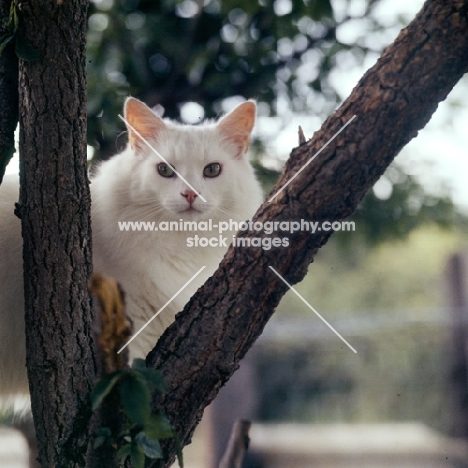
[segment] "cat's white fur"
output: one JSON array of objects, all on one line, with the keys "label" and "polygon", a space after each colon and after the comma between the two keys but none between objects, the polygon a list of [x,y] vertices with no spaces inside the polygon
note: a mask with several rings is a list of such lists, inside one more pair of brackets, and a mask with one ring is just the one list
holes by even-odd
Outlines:
[{"label": "cat's white fur", "polygon": [[[252,129],[255,121],[255,104],[248,100],[215,123],[204,123],[198,126],[180,125],[159,117],[137,99],[129,98],[125,105],[125,118],[128,123],[129,144],[125,150],[99,166],[91,182],[94,271],[115,277],[121,284],[126,294],[127,310],[137,331],[203,266],[207,267],[130,345],[131,357],[145,356],[165,329],[201,284],[215,271],[226,249],[213,247],[187,247],[187,238],[197,235],[204,237],[219,237],[217,232],[120,231],[118,221],[204,221],[212,219],[214,224],[227,220],[242,221],[250,218],[261,203],[262,193],[246,154]],[[27,393],[23,312],[22,254],[20,222],[13,214],[14,203],[18,197],[17,177],[6,177],[0,188],[0,394]],[[157,169],[162,159],[139,137],[142,137],[165,158],[199,195],[195,194],[178,175],[170,178],[160,176]],[[210,178],[203,175],[204,168],[213,162],[222,165],[219,176]],[[230,239],[233,233],[225,232],[224,236]]]}]

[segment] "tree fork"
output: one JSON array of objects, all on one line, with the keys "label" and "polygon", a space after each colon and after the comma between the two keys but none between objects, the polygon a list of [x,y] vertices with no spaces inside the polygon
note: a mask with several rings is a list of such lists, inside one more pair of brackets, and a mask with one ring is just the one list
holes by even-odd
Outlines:
[{"label": "tree fork", "polygon": [[[374,184],[399,152],[427,123],[438,106],[468,69],[468,3],[463,0],[429,0],[411,23],[401,31],[395,42],[386,49],[374,67],[364,75],[349,97],[315,134],[312,139],[293,150],[283,173],[271,193],[277,195],[271,203],[265,202],[256,213],[254,220],[263,222],[302,219],[318,221],[342,220],[354,212],[362,197]],[[184,446],[189,442],[205,408],[238,367],[239,362],[261,333],[287,288],[268,266],[272,266],[292,284],[302,280],[318,249],[324,245],[331,234],[323,231],[313,234],[301,232],[290,235],[290,248],[273,248],[268,251],[257,248],[230,248],[217,271],[197,293],[164,334],[147,358],[147,365],[161,370],[171,390],[167,396],[155,400],[155,406],[161,406],[174,424]],[[285,190],[280,189],[355,115],[355,119]],[[151,465],[168,467],[174,458],[174,443],[165,444],[169,460]],[[238,237],[265,237],[263,233],[245,232]]]},{"label": "tree fork", "polygon": [[29,60],[20,60],[20,201],[16,210],[22,221],[24,269],[27,364],[33,414],[38,442],[39,460],[43,467],[85,467],[89,442],[88,427],[91,414],[89,396],[96,370],[93,348],[91,300],[87,290],[87,281],[91,272],[90,198],[87,175],[86,140],[86,93],[85,58],[87,0],[30,0],[26,2],[15,1],[20,25],[15,39],[21,41],[23,51]]}]

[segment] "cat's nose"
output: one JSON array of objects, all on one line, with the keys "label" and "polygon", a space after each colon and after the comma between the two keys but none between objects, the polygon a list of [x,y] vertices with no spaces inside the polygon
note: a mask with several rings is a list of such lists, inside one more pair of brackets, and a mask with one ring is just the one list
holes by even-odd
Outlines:
[{"label": "cat's nose", "polygon": [[187,200],[190,205],[192,205],[197,196],[197,194],[195,191],[191,190],[186,190],[180,193]]}]

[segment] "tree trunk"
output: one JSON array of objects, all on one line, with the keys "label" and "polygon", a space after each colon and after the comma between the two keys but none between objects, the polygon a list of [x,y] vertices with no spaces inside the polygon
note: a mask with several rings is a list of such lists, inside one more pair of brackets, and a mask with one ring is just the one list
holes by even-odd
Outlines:
[{"label": "tree trunk", "polygon": [[89,392],[95,378],[95,364],[91,329],[92,317],[91,301],[87,289],[87,280],[91,272],[90,197],[87,176],[86,143],[86,108],[85,43],[87,0],[32,0],[16,3],[20,24],[18,36],[24,55],[32,60],[20,60],[20,160],[21,176],[20,202],[16,210],[22,221],[27,354],[27,365],[40,462],[43,467],[85,467],[89,440],[88,429],[90,415]]},{"label": "tree trunk", "polygon": [[[4,175],[5,169],[15,150],[14,135],[18,120],[18,60],[14,48],[14,43],[12,40],[0,54],[0,107],[1,111],[0,116],[0,185]],[[0,0],[0,38],[6,37],[8,29],[8,22],[10,7],[12,0]]]},{"label": "tree trunk", "polygon": [[[271,202],[266,202],[258,211],[254,219],[262,222],[290,220],[331,221],[342,220],[353,212],[365,193],[379,178],[398,153],[426,124],[435,110],[468,68],[468,49],[467,2],[462,0],[433,0],[427,2],[413,21],[384,52],[375,66],[365,74],[348,99],[324,124],[309,142],[294,149],[284,171],[272,193],[279,195]],[[155,405],[161,405],[175,426],[184,446],[188,443],[205,407],[212,401],[220,388],[230,377],[247,351],[258,337],[288,288],[268,267],[273,266],[291,285],[302,280],[317,251],[329,238],[330,232],[321,231],[312,235],[302,231],[289,236],[289,246],[263,250],[259,248],[230,248],[216,273],[192,299],[148,356],[146,364],[161,370],[171,390],[169,394],[155,401]],[[290,185],[279,193],[284,185],[355,114],[355,119]],[[174,457],[174,443],[165,444],[169,460],[152,466],[169,466]],[[268,237],[264,233],[251,231],[239,237]],[[337,338],[337,346],[349,351]]]}]

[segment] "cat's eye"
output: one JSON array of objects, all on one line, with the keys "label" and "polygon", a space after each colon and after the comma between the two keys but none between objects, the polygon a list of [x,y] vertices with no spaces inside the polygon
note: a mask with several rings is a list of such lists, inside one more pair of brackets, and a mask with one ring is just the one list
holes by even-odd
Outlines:
[{"label": "cat's eye", "polygon": [[221,165],[218,163],[212,163],[205,166],[205,167],[203,171],[203,176],[205,177],[209,177],[211,178],[219,176],[221,172]]},{"label": "cat's eye", "polygon": [[165,177],[169,178],[175,176],[175,172],[174,171],[168,164],[164,163],[159,163],[157,166],[158,173],[163,177]]}]

